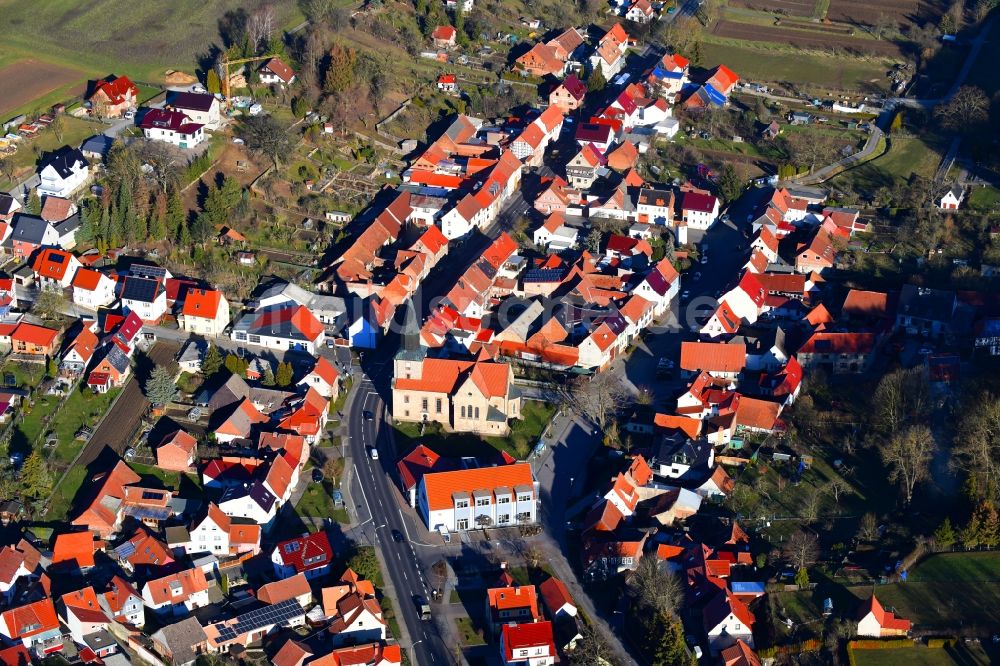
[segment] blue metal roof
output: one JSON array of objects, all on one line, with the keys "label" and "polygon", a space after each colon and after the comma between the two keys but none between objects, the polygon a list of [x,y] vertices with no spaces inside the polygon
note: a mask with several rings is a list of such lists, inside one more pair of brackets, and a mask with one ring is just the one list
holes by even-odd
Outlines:
[{"label": "blue metal roof", "polygon": [[749,581],[742,582],[730,582],[731,591],[735,594],[764,594],[765,590],[765,582]]},{"label": "blue metal roof", "polygon": [[705,84],[704,87],[710,101],[719,106],[725,106],[727,99],[725,95],[718,91],[710,84]]}]

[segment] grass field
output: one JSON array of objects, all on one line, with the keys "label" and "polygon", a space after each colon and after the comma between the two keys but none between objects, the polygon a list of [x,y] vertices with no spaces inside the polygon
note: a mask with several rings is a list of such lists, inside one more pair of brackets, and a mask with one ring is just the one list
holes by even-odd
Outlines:
[{"label": "grass field", "polygon": [[340,523],[345,524],[351,522],[345,509],[335,507],[331,496],[331,491],[328,491],[325,484],[310,483],[301,499],[295,508],[298,515],[307,517],[322,518],[331,518]]},{"label": "grass field", "polygon": [[886,84],[884,64],[877,60],[864,60],[842,56],[837,58],[800,52],[790,54],[787,49],[783,51],[771,50],[745,45],[726,44],[706,41],[701,44],[704,63],[725,63],[732,68],[745,80],[765,82],[780,82],[841,90],[880,91]]},{"label": "grass field", "polygon": [[889,152],[858,167],[847,171],[828,181],[833,186],[854,188],[858,191],[871,193],[881,187],[891,187],[895,184],[907,181],[913,173],[930,178],[933,177],[940,163],[944,150],[937,142],[937,137],[928,135],[920,138],[896,138],[892,140]]},{"label": "grass field", "polygon": [[[938,629],[957,628],[961,625],[1000,626],[1000,607],[995,603],[1000,594],[1000,552],[937,554],[918,564],[910,573],[908,582],[879,586],[875,592],[883,605],[896,608],[897,613],[918,625]],[[872,591],[870,586],[848,588],[859,599],[866,598]]]},{"label": "grass field", "polygon": [[[103,130],[105,126],[99,123],[66,115],[61,118],[64,126],[61,142],[55,132],[50,128],[43,129],[35,138],[22,140],[18,145],[18,149],[13,158],[14,165],[17,170],[15,177],[18,181],[30,174],[35,168],[38,157],[43,153],[53,151],[65,145],[78,146],[87,138]],[[4,177],[0,176],[0,189],[8,190],[11,185]]]},{"label": "grass field", "polygon": [[53,454],[59,461],[67,463],[73,460],[82,448],[85,442],[75,439],[76,432],[84,425],[93,426],[107,409],[121,389],[115,388],[103,394],[96,394],[91,391],[74,390],[56,417],[50,425],[58,440],[58,444]]},{"label": "grass field", "polygon": [[990,211],[1000,206],[1000,190],[991,186],[985,187],[976,187],[971,190],[969,197],[969,207],[977,210]]},{"label": "grass field", "polygon": [[57,521],[66,518],[70,508],[77,493],[87,477],[87,469],[81,465],[71,468],[60,484],[54,490],[45,516],[47,520]]},{"label": "grass field", "polygon": [[[159,82],[168,68],[193,71],[198,57],[219,41],[218,20],[225,12],[240,7],[250,10],[260,2],[177,0],[160,3],[137,3],[126,0],[91,0],[84,3],[73,0],[50,0],[41,3],[30,0],[0,0],[0,11],[6,28],[0,38],[0,66],[25,57],[42,57],[49,62],[83,70],[84,75],[126,74],[144,81]],[[295,3],[274,3],[279,26],[289,28],[299,23],[303,18]]]},{"label": "grass field", "polygon": [[991,663],[990,658],[979,645],[960,644],[954,648],[934,649],[923,646],[915,646],[907,648],[875,650],[853,650],[854,663],[858,666],[958,666],[984,665]]}]

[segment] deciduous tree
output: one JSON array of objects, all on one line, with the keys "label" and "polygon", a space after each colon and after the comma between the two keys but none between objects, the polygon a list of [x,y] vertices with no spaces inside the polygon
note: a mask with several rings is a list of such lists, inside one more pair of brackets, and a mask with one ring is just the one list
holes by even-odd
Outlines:
[{"label": "deciduous tree", "polygon": [[238,130],[248,149],[252,151],[270,158],[276,167],[280,165],[281,158],[291,150],[291,140],[285,128],[284,129],[272,115],[249,117],[243,120]]},{"label": "deciduous tree", "polygon": [[1000,397],[987,393],[978,398],[964,412],[954,442],[951,464],[971,477],[980,493],[988,492],[994,495],[1000,487]]},{"label": "deciduous tree", "polygon": [[911,502],[915,486],[929,476],[930,464],[936,447],[933,434],[927,426],[913,425],[885,440],[880,452],[883,461],[889,468],[889,480],[899,483],[907,505]]},{"label": "deciduous tree", "polygon": [[658,558],[651,553],[643,556],[629,580],[630,586],[635,590],[640,601],[645,605],[668,616],[673,616],[683,603],[684,591],[677,576],[660,568]]},{"label": "deciduous tree", "polygon": [[804,568],[814,564],[819,553],[819,545],[818,538],[815,534],[802,530],[798,530],[791,535],[782,550],[785,558],[796,569]]}]

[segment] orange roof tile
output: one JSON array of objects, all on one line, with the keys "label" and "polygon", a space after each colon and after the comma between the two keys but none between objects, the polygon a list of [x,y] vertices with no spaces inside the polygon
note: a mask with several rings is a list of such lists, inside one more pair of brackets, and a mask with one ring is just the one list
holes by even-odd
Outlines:
[{"label": "orange roof tile", "polygon": [[292,577],[265,584],[258,589],[257,598],[262,602],[273,605],[291,599],[306,595],[311,595],[310,585],[304,573],[298,573]]},{"label": "orange roof tile", "polygon": [[487,590],[489,607],[494,611],[498,611],[524,608],[528,608],[533,618],[537,620],[541,618],[539,610],[537,593],[534,584],[514,587],[491,588]]},{"label": "orange roof tile", "polygon": [[220,291],[196,288],[192,288],[187,290],[182,311],[183,315],[189,317],[196,317],[208,319],[215,319],[222,302],[223,295]]},{"label": "orange roof tile", "polygon": [[108,623],[108,618],[100,606],[95,591],[91,585],[85,588],[65,594],[60,598],[67,610],[72,612],[81,622],[92,623]]},{"label": "orange roof tile", "polygon": [[515,463],[502,466],[427,473],[422,478],[424,490],[430,511],[453,508],[455,493],[471,493],[477,490],[493,491],[498,488],[506,488],[512,491],[517,487],[529,488],[534,496],[534,480],[530,465],[526,463]]},{"label": "orange roof tile", "polygon": [[64,564],[81,568],[94,566],[95,541],[94,536],[90,531],[66,533],[57,535],[54,542],[52,560],[52,565]]},{"label": "orange roof tile", "polygon": [[742,371],[746,363],[746,348],[740,345],[731,345],[723,343],[697,342],[690,342],[686,341],[681,343],[680,368],[689,371],[699,371],[735,373]]}]

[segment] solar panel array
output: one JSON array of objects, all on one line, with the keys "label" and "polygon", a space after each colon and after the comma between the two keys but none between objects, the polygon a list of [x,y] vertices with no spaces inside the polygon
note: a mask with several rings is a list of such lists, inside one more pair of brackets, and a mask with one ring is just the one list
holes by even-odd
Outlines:
[{"label": "solar panel array", "polygon": [[166,277],[166,269],[159,266],[141,264],[143,265],[134,265],[130,268],[133,275],[145,277],[150,277],[158,279],[162,279]]},{"label": "solar panel array", "polygon": [[525,272],[523,280],[525,282],[552,282],[560,280],[563,275],[562,269],[533,269]]},{"label": "solar panel array", "polygon": [[136,547],[134,543],[130,541],[127,541],[115,548],[116,555],[121,558],[127,558],[133,555],[136,551]]},{"label": "solar panel array", "polygon": [[123,299],[136,300],[143,302],[152,302],[155,296],[159,284],[156,280],[137,277],[130,277],[125,280],[125,285],[122,296]]},{"label": "solar panel array", "polygon": [[220,642],[231,641],[242,635],[270,626],[284,624],[293,618],[303,614],[302,608],[294,598],[274,605],[269,605],[238,615],[235,623],[218,626]]}]

